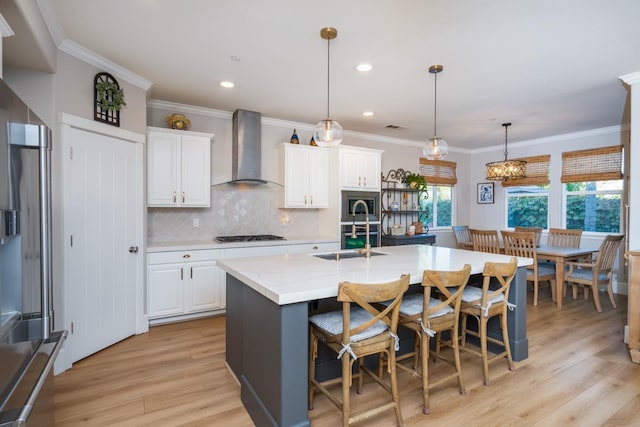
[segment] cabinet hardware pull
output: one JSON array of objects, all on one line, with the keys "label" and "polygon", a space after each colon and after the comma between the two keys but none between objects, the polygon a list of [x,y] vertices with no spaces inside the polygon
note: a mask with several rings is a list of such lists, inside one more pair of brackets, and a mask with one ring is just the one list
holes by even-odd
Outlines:
[{"label": "cabinet hardware pull", "polygon": [[181,268],[180,271],[181,271],[180,278],[182,281],[183,279],[183,270],[185,269]]},{"label": "cabinet hardware pull", "polygon": [[173,195],[173,203],[175,204],[177,201],[177,194],[174,190]]},{"label": "cabinet hardware pull", "polygon": [[190,254],[185,254],[184,253],[183,258],[187,259],[190,258]]},{"label": "cabinet hardware pull", "polygon": [[182,203],[185,203],[185,192],[182,192]]},{"label": "cabinet hardware pull", "polygon": [[313,205],[313,197],[311,194],[310,199],[310,204]]},{"label": "cabinet hardware pull", "polygon": [[314,250],[318,250],[318,246],[314,246],[313,245],[312,250],[316,251]]},{"label": "cabinet hardware pull", "polygon": [[304,204],[307,205],[307,195],[305,195],[304,198]]},{"label": "cabinet hardware pull", "polygon": [[137,246],[133,246],[129,248],[129,252],[132,253],[138,253],[138,248]]},{"label": "cabinet hardware pull", "polygon": [[366,175],[363,179],[364,183],[363,185],[366,187],[367,186]]},{"label": "cabinet hardware pull", "polygon": [[361,178],[359,175],[358,180],[358,186],[361,186]]},{"label": "cabinet hardware pull", "polygon": [[190,267],[190,279],[193,279],[193,267]]}]

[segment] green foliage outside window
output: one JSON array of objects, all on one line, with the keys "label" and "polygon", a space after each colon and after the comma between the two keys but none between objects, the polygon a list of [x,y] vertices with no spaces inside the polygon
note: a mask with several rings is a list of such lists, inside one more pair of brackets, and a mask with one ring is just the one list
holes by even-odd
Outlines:
[{"label": "green foliage outside window", "polygon": [[430,188],[433,197],[429,199],[428,213],[420,220],[431,229],[435,227],[450,227],[452,224],[451,220],[452,216],[452,187],[435,186]]},{"label": "green foliage outside window", "polygon": [[618,233],[620,229],[621,190],[622,181],[599,181],[593,182],[566,183],[567,192],[565,218],[567,228],[575,228],[587,231],[609,233]]},{"label": "green foliage outside window", "polygon": [[508,197],[508,227],[541,227],[544,229],[548,229],[548,197],[534,196],[530,197]]}]

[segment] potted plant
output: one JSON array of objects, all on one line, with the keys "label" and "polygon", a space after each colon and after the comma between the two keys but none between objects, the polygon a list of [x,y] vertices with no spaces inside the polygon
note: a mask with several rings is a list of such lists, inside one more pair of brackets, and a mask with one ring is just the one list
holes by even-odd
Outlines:
[{"label": "potted plant", "polygon": [[102,111],[110,111],[115,112],[120,111],[122,107],[126,105],[124,98],[123,88],[121,88],[115,83],[108,81],[102,81],[95,84],[97,101]]},{"label": "potted plant", "polygon": [[403,180],[407,185],[410,189],[416,189],[423,190],[427,188],[427,183],[424,176],[415,173],[407,172]]}]

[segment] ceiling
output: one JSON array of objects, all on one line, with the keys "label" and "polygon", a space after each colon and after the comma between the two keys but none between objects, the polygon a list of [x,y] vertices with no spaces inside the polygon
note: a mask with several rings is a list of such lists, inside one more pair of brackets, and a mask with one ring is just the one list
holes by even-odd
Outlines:
[{"label": "ceiling", "polygon": [[[205,0],[51,0],[49,6],[61,31],[54,38],[57,43],[67,38],[152,82],[150,98],[228,111],[239,108],[258,111],[267,117],[314,124],[327,116],[327,42],[320,37],[320,28],[333,25],[339,34],[330,44],[330,114],[344,129],[416,141],[425,141],[434,134],[434,75],[428,72],[429,65],[442,64],[445,70],[437,76],[437,131],[453,148],[472,150],[504,143],[503,122],[510,122],[509,143],[618,125],[628,122],[627,91],[618,77],[640,71],[640,0],[401,0],[327,0],[323,1],[277,0],[266,1],[250,0],[215,1]],[[366,74],[355,70],[356,64],[369,61],[375,68]],[[233,89],[224,89],[218,84],[225,79],[236,83]],[[374,111],[373,117],[362,117],[363,111]]]}]

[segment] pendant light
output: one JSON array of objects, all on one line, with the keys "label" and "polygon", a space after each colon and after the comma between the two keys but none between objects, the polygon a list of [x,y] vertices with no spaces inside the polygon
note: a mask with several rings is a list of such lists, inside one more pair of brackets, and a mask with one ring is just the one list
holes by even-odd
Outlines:
[{"label": "pendant light", "polygon": [[437,74],[443,71],[443,65],[433,65],[429,67],[429,72],[433,74],[435,78],[434,83],[434,135],[429,141],[423,151],[424,156],[432,160],[437,160],[444,159],[448,154],[448,145],[445,140],[437,136]]},{"label": "pendant light", "polygon": [[327,118],[321,121],[315,126],[313,138],[318,146],[325,147],[329,147],[337,145],[341,143],[343,137],[342,132],[342,128],[338,122],[330,118],[329,109],[330,90],[329,67],[330,64],[329,57],[330,40],[337,38],[337,30],[331,27],[327,27],[320,30],[320,34],[323,39],[327,40]]},{"label": "pendant light", "polygon": [[486,164],[487,169],[486,178],[488,180],[501,181],[505,181],[524,178],[526,177],[526,161],[520,160],[508,160],[507,141],[507,137],[508,128],[512,123],[503,123],[502,125],[505,129],[505,142],[504,161],[491,162]]}]

